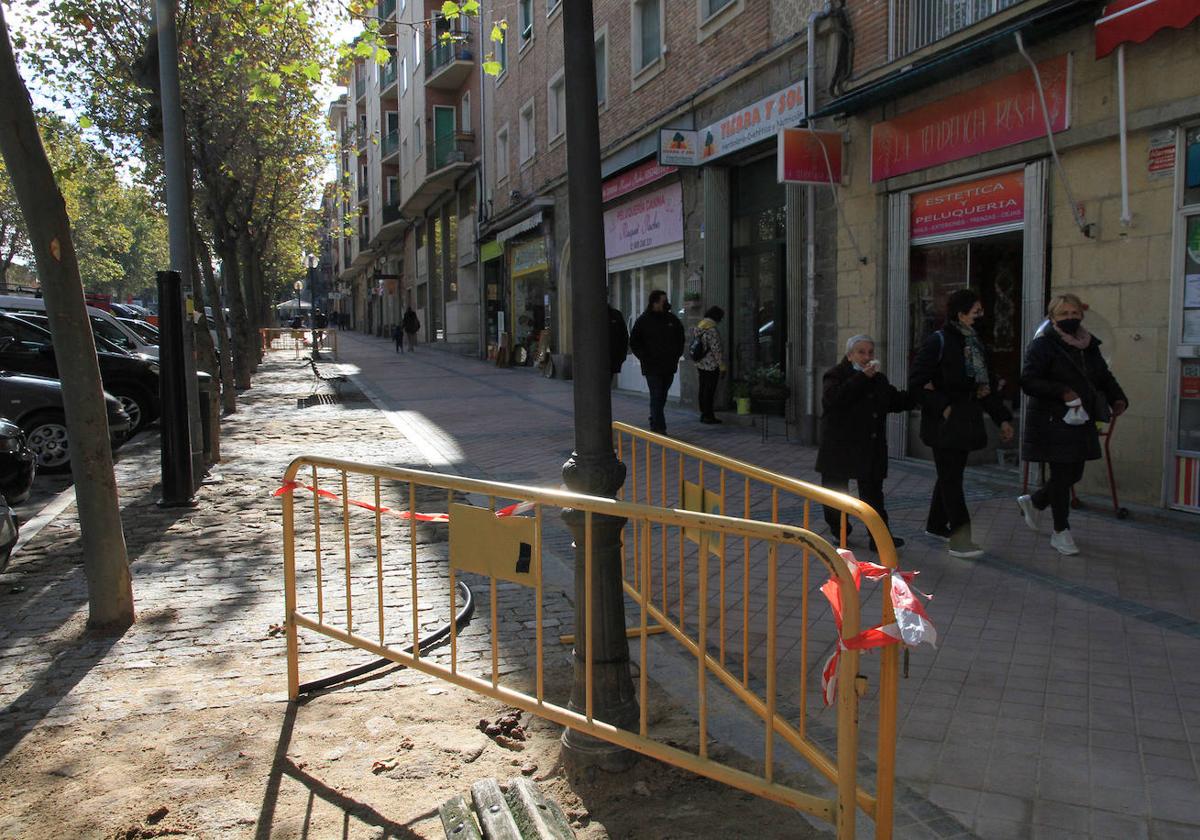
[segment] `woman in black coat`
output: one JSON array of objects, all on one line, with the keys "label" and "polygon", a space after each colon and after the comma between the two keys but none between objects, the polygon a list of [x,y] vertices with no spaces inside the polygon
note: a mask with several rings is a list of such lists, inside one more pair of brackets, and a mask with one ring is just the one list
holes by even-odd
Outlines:
[{"label": "woman in black coat", "polygon": [[981,556],[984,551],[972,541],[971,524],[963,487],[964,472],[969,452],[986,447],[987,439],[983,418],[985,411],[999,427],[1001,440],[1008,443],[1014,436],[1010,413],[998,394],[987,351],[976,335],[975,325],[983,318],[984,312],[978,294],[970,289],[960,289],[951,294],[947,302],[946,325],[926,340],[914,361],[908,384],[910,393],[922,394],[921,440],[933,450],[937,475],[926,525],[926,533],[949,540],[949,552],[953,557],[970,558]]},{"label": "woman in black coat", "polygon": [[[823,375],[823,412],[821,422],[821,439],[816,465],[822,479],[822,486],[845,493],[852,478],[857,482],[859,498],[874,508],[886,525],[888,518],[884,502],[883,483],[887,475],[888,459],[885,430],[887,413],[909,410],[915,403],[906,392],[896,389],[880,371],[874,352],[874,341],[869,335],[856,335],[846,343],[846,357]],[[826,505],[823,516],[835,538],[841,532],[841,511]],[[892,537],[896,548],[904,544],[904,539]],[[847,522],[845,536],[849,536],[852,526]],[[874,551],[875,545],[873,537],[869,547]]]},{"label": "woman in black coat", "polygon": [[1017,501],[1028,526],[1036,531],[1036,512],[1051,506],[1054,529],[1050,541],[1053,548],[1065,555],[1079,554],[1069,528],[1071,487],[1082,477],[1085,461],[1100,459],[1101,453],[1096,422],[1104,422],[1124,412],[1129,402],[1099,351],[1100,342],[1083,327],[1084,304],[1075,294],[1062,294],[1053,299],[1046,310],[1049,318],[1027,348],[1021,376],[1022,391],[1028,396],[1021,450],[1022,460],[1049,464],[1049,480],[1033,494],[1020,496]]}]

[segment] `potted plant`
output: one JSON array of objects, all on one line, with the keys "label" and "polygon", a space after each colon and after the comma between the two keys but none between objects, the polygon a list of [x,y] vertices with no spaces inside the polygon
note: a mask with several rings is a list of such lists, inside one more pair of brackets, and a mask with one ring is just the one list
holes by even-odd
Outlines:
[{"label": "potted plant", "polygon": [[786,402],[790,395],[790,389],[787,384],[786,375],[779,362],[755,368],[750,375],[750,395],[754,410],[758,413],[783,414]]},{"label": "potted plant", "polygon": [[736,405],[736,413],[739,415],[749,415],[751,412],[751,387],[749,382],[743,379],[738,379],[733,382],[732,387],[732,395]]}]

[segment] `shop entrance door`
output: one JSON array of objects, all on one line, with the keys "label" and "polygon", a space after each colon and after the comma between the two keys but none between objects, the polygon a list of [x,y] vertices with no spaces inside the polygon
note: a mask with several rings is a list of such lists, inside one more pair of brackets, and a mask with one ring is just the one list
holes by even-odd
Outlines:
[{"label": "shop entrance door", "polygon": [[[979,293],[987,317],[980,327],[982,341],[989,347],[1000,393],[1020,425],[1020,368],[1024,348],[1044,319],[1046,296],[1046,185],[1050,166],[1044,160],[1023,167],[893,195],[889,199],[889,249],[887,339],[881,357],[889,379],[898,385],[906,382],[912,362],[924,341],[943,324],[946,298],[956,289],[971,288]],[[888,442],[891,454],[931,459],[931,451],[919,440],[920,412],[889,415]],[[988,421],[989,445],[971,455],[971,462],[1018,466],[1018,444],[1000,445],[996,427]]]},{"label": "shop entrance door", "polygon": [[[974,239],[913,247],[910,254],[909,323],[909,366],[928,336],[943,327],[946,301],[950,294],[961,288],[970,288],[979,293],[986,317],[978,329],[981,339],[991,353],[991,363],[998,382],[998,390],[1015,417],[1018,413],[1022,354],[1021,341],[1021,276],[1023,260],[1022,232],[1017,231]],[[931,459],[932,454],[919,438],[919,414],[914,411],[909,427],[908,451],[910,455]],[[996,440],[993,434],[987,449],[972,454],[972,461],[996,463]]]},{"label": "shop entrance door", "polygon": [[[631,332],[634,323],[646,308],[650,292],[656,289],[665,290],[677,316],[684,317],[681,308],[683,294],[681,268],[678,260],[614,272],[609,275],[609,301],[625,318],[627,327]],[[630,352],[618,375],[617,387],[622,390],[649,392],[638,361]],[[671,399],[678,399],[680,394],[680,377],[677,373],[668,394]]]}]

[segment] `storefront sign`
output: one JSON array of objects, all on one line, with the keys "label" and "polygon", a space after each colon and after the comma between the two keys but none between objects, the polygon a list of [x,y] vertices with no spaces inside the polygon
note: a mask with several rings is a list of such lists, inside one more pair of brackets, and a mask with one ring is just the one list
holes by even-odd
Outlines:
[{"label": "storefront sign", "polygon": [[680,184],[675,183],[620,205],[604,213],[606,259],[612,259],[643,250],[682,241],[683,235],[682,210],[682,190]]},{"label": "storefront sign", "polygon": [[1200,362],[1182,362],[1181,367],[1180,398],[1185,399],[1191,399],[1200,400]]},{"label": "storefront sign", "polygon": [[1151,135],[1149,145],[1147,168],[1149,179],[1164,179],[1173,177],[1176,163],[1176,139],[1174,129],[1168,129]]},{"label": "storefront sign", "polygon": [[658,163],[662,166],[696,166],[698,161],[698,132],[693,130],[677,129],[667,129],[659,131]]},{"label": "storefront sign", "polygon": [[842,183],[842,136],[840,132],[826,131],[815,131],[805,128],[785,128],[780,130],[777,149],[778,173],[778,183],[819,184]]},{"label": "storefront sign", "polygon": [[528,240],[513,244],[511,248],[511,267],[510,276],[514,278],[528,274],[548,269],[545,240],[540,236]]},{"label": "storefront sign", "polygon": [[648,161],[643,164],[605,181],[602,187],[602,201],[606,202],[645,186],[677,171],[677,167],[671,166],[664,166],[655,161]]},{"label": "storefront sign", "polygon": [[780,128],[796,125],[806,118],[805,81],[801,80],[780,91],[762,99],[696,132],[679,129],[660,130],[658,160],[662,165],[691,166],[703,164],[776,135]]},{"label": "storefront sign", "polygon": [[991,233],[1022,226],[1024,211],[1024,171],[1019,170],[964,183],[959,183],[938,189],[911,194],[910,236],[913,241],[946,236]]},{"label": "storefront sign", "polygon": [[[1037,85],[1031,70],[1025,69],[1011,75],[957,95],[922,107],[891,120],[877,124],[872,129],[872,182],[877,181],[1001,148],[1044,136],[1046,130]],[[1069,54],[1041,62],[1038,67],[1051,128],[1056,133],[1070,126],[1070,90],[1071,58]]]}]

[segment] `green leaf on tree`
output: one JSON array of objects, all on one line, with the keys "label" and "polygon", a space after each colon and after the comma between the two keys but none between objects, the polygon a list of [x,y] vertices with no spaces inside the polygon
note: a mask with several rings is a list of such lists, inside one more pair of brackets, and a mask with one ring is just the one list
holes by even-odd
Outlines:
[{"label": "green leaf on tree", "polygon": [[482,62],[482,68],[485,73],[490,76],[498,76],[503,69],[501,63],[497,61],[492,60]]}]

